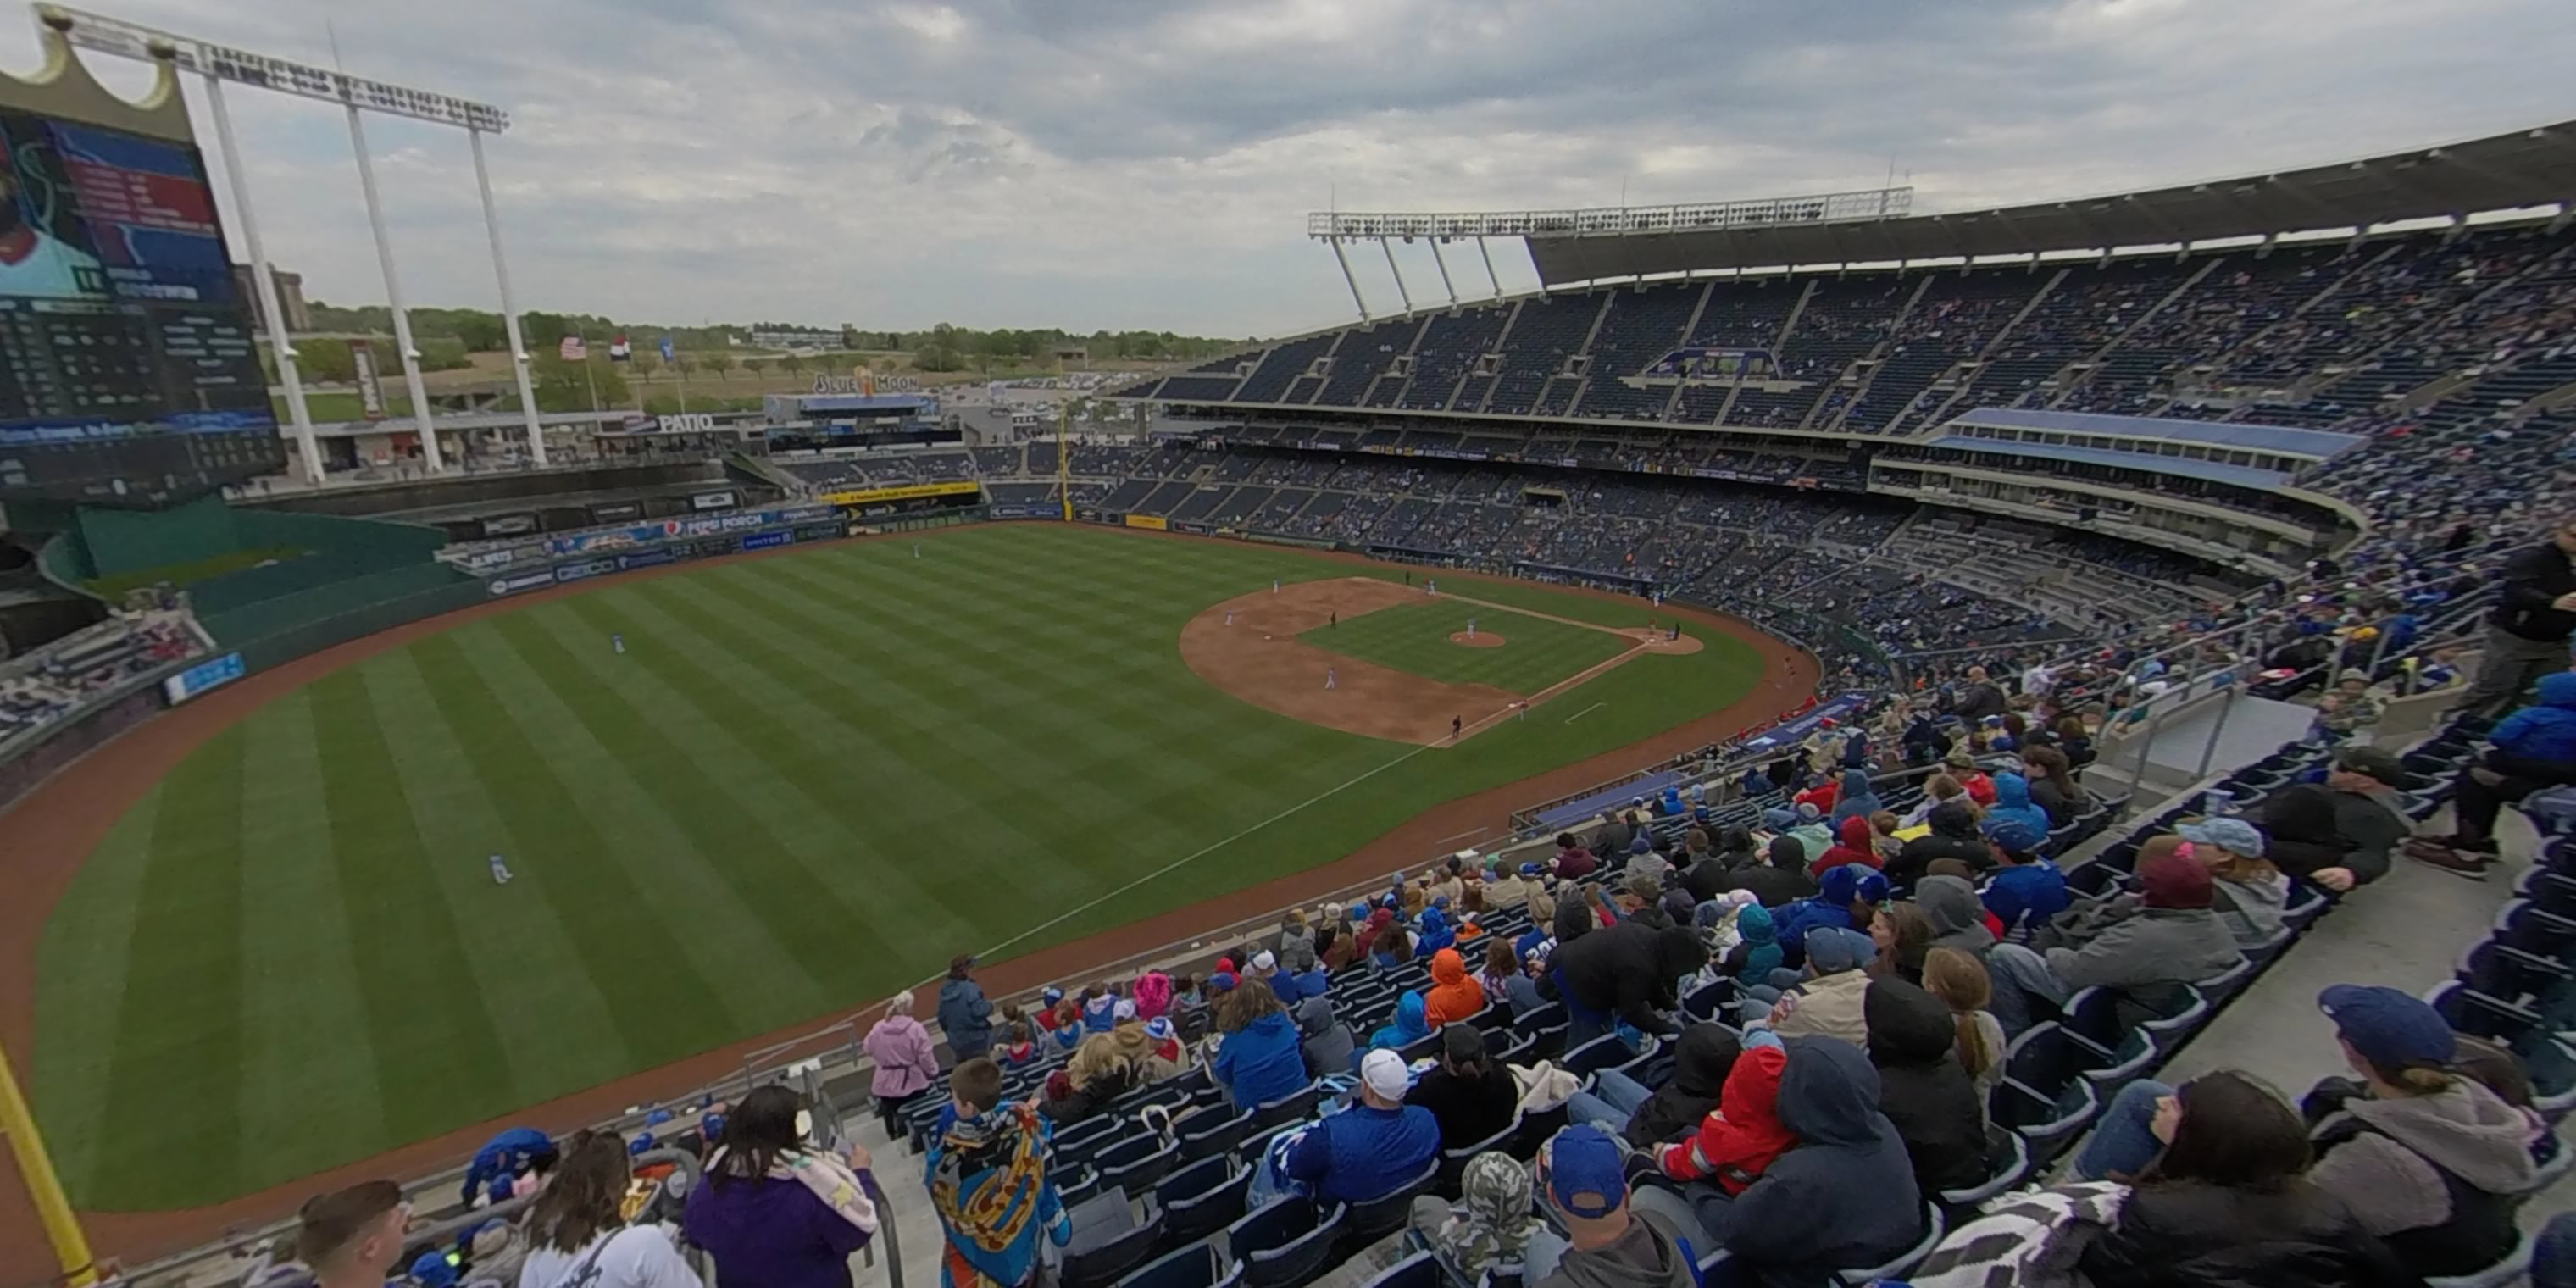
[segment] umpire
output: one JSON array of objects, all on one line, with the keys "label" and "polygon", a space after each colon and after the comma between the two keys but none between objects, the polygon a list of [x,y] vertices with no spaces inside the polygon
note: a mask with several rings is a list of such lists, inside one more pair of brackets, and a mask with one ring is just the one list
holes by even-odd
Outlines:
[{"label": "umpire", "polygon": [[2504,563],[2499,576],[2499,603],[2490,616],[2480,671],[2459,710],[2493,717],[2515,708],[2545,674],[2570,668],[2569,637],[2576,629],[2576,516],[2562,521],[2547,541],[2516,553]]}]

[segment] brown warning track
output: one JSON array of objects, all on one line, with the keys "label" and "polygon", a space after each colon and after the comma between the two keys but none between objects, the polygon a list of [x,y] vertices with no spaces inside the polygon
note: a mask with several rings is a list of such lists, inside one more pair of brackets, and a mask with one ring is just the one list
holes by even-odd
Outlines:
[{"label": "brown warning track", "polygon": [[[198,746],[265,703],[344,666],[487,616],[596,587],[584,584],[517,596],[411,623],[283,664],[157,717],[64,768],[0,816],[0,869],[11,877],[11,898],[0,900],[0,1043],[26,1083],[32,1065],[36,946],[45,921],[81,864],[125,811]],[[1745,640],[1763,657],[1766,669],[1751,691],[1729,706],[1634,745],[1434,807],[1339,860],[1118,928],[992,964],[978,976],[995,995],[1028,989],[1154,944],[1172,943],[1429,858],[1451,839],[1475,829],[1507,830],[1509,813],[1723,739],[1796,708],[1814,694],[1820,671],[1814,659],[1735,617],[1666,606],[1657,614]],[[610,1117],[631,1105],[678,1096],[741,1069],[743,1055],[805,1034],[878,1001],[858,998],[850,1008],[280,1186],[216,1205],[162,1212],[81,1212],[96,1254],[133,1263],[222,1238],[227,1231],[285,1217],[313,1194],[375,1177],[412,1177],[460,1163],[489,1136],[508,1125],[533,1125],[559,1131]],[[0,1168],[0,1286],[42,1282],[53,1256],[10,1168]],[[631,581],[799,552],[793,547],[624,574]],[[1216,541],[1220,538],[1100,528],[1130,539]],[[1364,567],[1400,568],[1354,555],[1311,551],[1313,557]],[[1466,599],[1474,582],[1508,580],[1443,570]],[[1559,586],[1565,592],[1635,605],[1633,597]],[[933,532],[892,534],[858,540],[937,539]]]}]

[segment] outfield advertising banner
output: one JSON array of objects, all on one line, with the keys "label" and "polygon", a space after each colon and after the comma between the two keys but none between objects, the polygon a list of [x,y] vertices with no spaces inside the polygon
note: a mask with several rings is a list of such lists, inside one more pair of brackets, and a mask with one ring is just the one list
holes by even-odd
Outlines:
[{"label": "outfield advertising banner", "polygon": [[970,481],[946,482],[833,492],[818,495],[817,500],[836,506],[864,505],[930,498],[977,495],[980,491],[980,484]]},{"label": "outfield advertising banner", "polygon": [[643,514],[641,502],[625,502],[598,505],[591,508],[591,516],[595,522],[603,524],[625,522],[641,519]]},{"label": "outfield advertising banner", "polygon": [[990,514],[997,519],[1060,519],[1062,515],[1061,507],[1053,505],[995,505],[990,508]]},{"label": "outfield advertising banner", "polygon": [[567,583],[598,575],[604,575],[618,571],[618,560],[607,558],[602,558],[560,565],[553,569],[555,580],[560,583]]},{"label": "outfield advertising banner", "polygon": [[774,530],[749,534],[741,538],[740,548],[746,552],[788,545],[792,537],[788,531]]},{"label": "outfield advertising banner", "polygon": [[837,522],[839,517],[833,506],[825,505],[804,505],[784,508],[776,512],[782,521],[790,523]]},{"label": "outfield advertising banner", "polygon": [[242,678],[247,672],[242,654],[236,651],[198,664],[163,680],[164,694],[169,704],[175,706],[203,693]]},{"label": "outfield advertising banner", "polygon": [[674,563],[678,561],[679,556],[671,547],[665,546],[648,550],[638,551],[618,556],[616,561],[619,571],[625,571]]},{"label": "outfield advertising banner", "polygon": [[729,509],[737,505],[736,495],[732,490],[703,493],[692,495],[690,501],[692,509],[696,511],[705,511]]},{"label": "outfield advertising banner", "polygon": [[793,531],[794,539],[800,542],[806,542],[831,539],[841,535],[840,525],[833,523],[799,525]]},{"label": "outfield advertising banner", "polygon": [[690,544],[688,548],[691,557],[695,558],[716,557],[734,552],[737,547],[735,542],[729,538],[713,538],[699,540]]},{"label": "outfield advertising banner", "polygon": [[542,569],[493,579],[486,583],[489,593],[496,597],[554,584],[555,576],[552,569]]},{"label": "outfield advertising banner", "polygon": [[548,553],[557,556],[605,553],[677,539],[729,532],[746,531],[796,522],[799,516],[822,519],[831,513],[823,507],[798,507],[793,510],[739,511],[665,520],[655,523],[550,538],[544,543]]},{"label": "outfield advertising banner", "polygon": [[1160,516],[1136,514],[1124,515],[1124,525],[1133,528],[1161,531],[1168,530],[1170,525],[1166,519]]}]

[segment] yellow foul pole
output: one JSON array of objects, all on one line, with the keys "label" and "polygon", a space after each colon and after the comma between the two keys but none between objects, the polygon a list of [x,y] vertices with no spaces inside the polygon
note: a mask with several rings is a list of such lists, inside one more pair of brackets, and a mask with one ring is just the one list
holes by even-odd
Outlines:
[{"label": "yellow foul pole", "polygon": [[0,1134],[6,1135],[18,1169],[61,1268],[62,1282],[70,1288],[87,1288],[99,1280],[90,1248],[64,1193],[4,1051],[0,1053]]},{"label": "yellow foul pole", "polygon": [[1074,508],[1070,498],[1070,475],[1067,439],[1067,430],[1069,419],[1069,403],[1059,403],[1059,412],[1056,441],[1058,456],[1058,480],[1063,522],[1071,522],[1075,520]]}]

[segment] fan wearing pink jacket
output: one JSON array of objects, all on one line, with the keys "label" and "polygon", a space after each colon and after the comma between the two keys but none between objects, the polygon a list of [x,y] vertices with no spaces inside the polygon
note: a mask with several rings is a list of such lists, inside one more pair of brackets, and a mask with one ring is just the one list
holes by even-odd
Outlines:
[{"label": "fan wearing pink jacket", "polygon": [[[900,1139],[904,1134],[901,1125],[902,1110],[922,1096],[939,1071],[935,1046],[924,1025],[913,1014],[917,1000],[909,989],[890,998],[887,1016],[870,1029],[861,1046],[875,1066],[871,1086],[879,1112],[890,1135]],[[958,1053],[961,1060],[989,1054],[980,1051]]]}]

